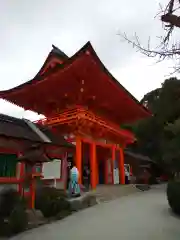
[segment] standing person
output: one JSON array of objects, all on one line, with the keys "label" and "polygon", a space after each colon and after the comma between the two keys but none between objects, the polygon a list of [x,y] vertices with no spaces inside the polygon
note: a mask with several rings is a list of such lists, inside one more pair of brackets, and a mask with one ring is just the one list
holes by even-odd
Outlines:
[{"label": "standing person", "polygon": [[87,177],[88,189],[90,188],[90,180],[91,182],[90,178],[91,173],[90,175],[90,169],[87,165]]},{"label": "standing person", "polygon": [[129,184],[130,176],[130,174],[126,166],[125,167],[125,184]]},{"label": "standing person", "polygon": [[85,166],[83,172],[84,186],[88,189],[89,189],[90,181],[90,172],[88,166]]},{"label": "standing person", "polygon": [[66,183],[66,187],[68,190],[70,179],[70,171],[72,167],[72,161],[73,163],[72,159],[73,161],[72,157],[68,157],[67,160],[67,172]]},{"label": "standing person", "polygon": [[70,197],[71,196],[80,196],[80,187],[78,182],[79,178],[79,172],[76,166],[73,164],[71,169],[70,172],[69,190]]}]

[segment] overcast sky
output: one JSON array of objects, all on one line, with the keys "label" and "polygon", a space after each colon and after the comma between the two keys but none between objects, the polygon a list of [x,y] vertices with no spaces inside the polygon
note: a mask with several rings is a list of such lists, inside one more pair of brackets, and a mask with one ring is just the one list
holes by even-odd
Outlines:
[{"label": "overcast sky", "polygon": [[[152,36],[152,45],[155,46],[158,42],[156,36],[160,36],[163,32],[161,23],[158,18],[154,18],[159,9],[159,0],[131,0],[127,1],[119,0],[23,0],[2,0],[0,3],[0,14],[1,18],[0,25],[0,90],[8,89],[20,84],[34,77],[41,67],[50,50],[52,44],[56,45],[68,55],[71,56],[84,45],[87,41],[91,41],[94,48],[102,61],[109,70],[125,88],[126,88],[139,100],[149,91],[160,86],[160,85],[171,70],[169,63],[165,62],[156,65],[154,59],[150,59],[138,53],[118,36],[118,32],[126,32],[131,38],[136,31],[143,44],[147,43],[149,36]],[[34,120],[37,116],[29,112],[25,112],[21,109],[10,104],[0,100],[0,112],[20,117],[26,117]]]}]

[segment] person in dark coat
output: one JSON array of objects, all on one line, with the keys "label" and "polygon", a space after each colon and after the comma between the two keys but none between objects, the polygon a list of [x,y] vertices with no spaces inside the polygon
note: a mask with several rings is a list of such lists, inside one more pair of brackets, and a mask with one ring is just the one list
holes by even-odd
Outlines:
[{"label": "person in dark coat", "polygon": [[72,167],[73,163],[73,158],[72,157],[68,157],[67,160],[67,173],[66,184],[66,188],[68,188],[70,180],[70,171]]},{"label": "person in dark coat", "polygon": [[90,183],[90,172],[88,166],[84,166],[83,173],[83,181],[84,179],[83,183],[84,181],[84,186],[88,189],[89,189]]}]

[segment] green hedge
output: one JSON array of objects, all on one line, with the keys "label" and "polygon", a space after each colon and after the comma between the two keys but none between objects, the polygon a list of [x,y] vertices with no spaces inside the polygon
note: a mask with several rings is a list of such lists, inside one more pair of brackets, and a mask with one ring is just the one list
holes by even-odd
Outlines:
[{"label": "green hedge", "polygon": [[60,212],[65,211],[69,211],[70,213],[70,204],[66,198],[66,195],[62,189],[62,191],[52,187],[45,187],[38,189],[38,190],[36,194],[35,204],[35,208],[41,211],[44,216],[45,217],[47,218],[52,217],[58,215]]},{"label": "green hedge", "polygon": [[178,181],[173,180],[169,182],[167,188],[167,198],[170,206],[173,212],[179,215],[180,215],[180,180]]},{"label": "green hedge", "polygon": [[28,221],[26,211],[26,204],[24,200],[19,194],[16,190],[12,189],[7,189],[9,190],[5,190],[0,193],[0,236],[10,236],[18,233],[23,231],[27,228],[28,224]]}]

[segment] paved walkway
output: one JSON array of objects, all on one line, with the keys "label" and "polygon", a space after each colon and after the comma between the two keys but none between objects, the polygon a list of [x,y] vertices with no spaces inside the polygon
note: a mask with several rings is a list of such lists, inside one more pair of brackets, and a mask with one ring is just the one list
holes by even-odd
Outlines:
[{"label": "paved walkway", "polygon": [[117,199],[108,203],[101,204],[77,213],[61,221],[49,225],[45,225],[39,228],[26,232],[19,236],[12,238],[15,240],[41,240],[39,239],[48,240],[97,240],[112,240],[116,239],[129,240],[180,240],[180,219],[172,215],[168,207],[165,194],[163,189],[158,188],[148,191],[150,192],[139,193],[130,196]]}]

